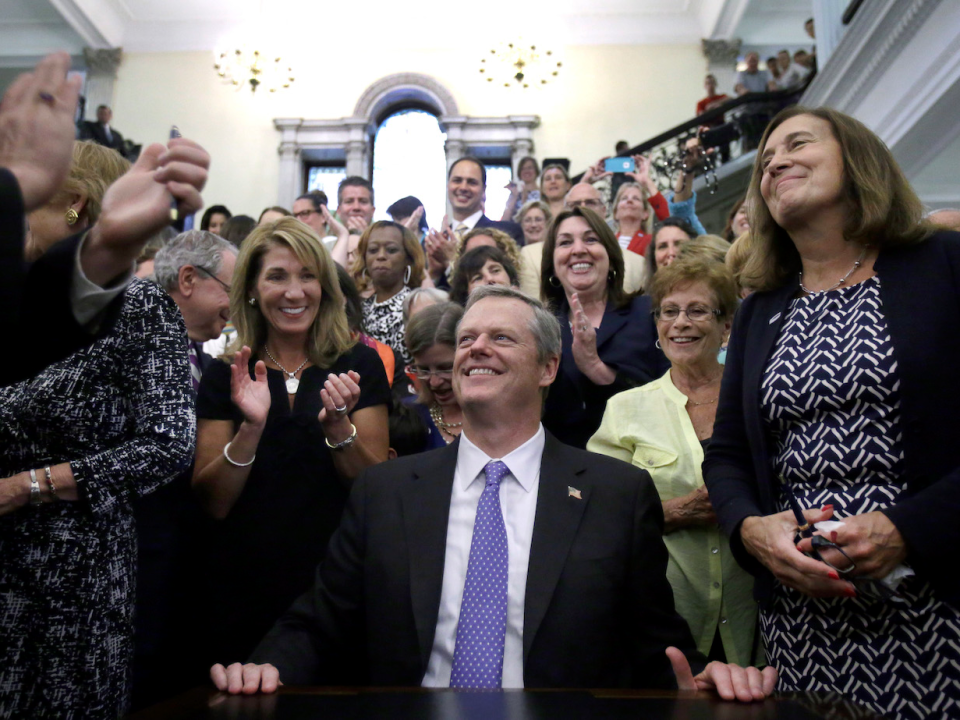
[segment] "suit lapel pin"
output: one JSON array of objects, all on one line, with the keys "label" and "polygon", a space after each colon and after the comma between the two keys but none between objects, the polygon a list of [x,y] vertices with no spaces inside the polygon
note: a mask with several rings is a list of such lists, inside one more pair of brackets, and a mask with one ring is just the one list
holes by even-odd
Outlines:
[{"label": "suit lapel pin", "polygon": [[568,496],[580,500],[582,499],[581,492],[580,490],[571,486],[568,486]]}]

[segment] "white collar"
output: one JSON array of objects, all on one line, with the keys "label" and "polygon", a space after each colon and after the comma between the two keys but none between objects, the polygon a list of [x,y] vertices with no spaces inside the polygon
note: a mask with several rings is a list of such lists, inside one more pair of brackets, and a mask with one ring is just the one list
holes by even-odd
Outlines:
[{"label": "white collar", "polygon": [[474,229],[478,221],[483,215],[483,209],[481,209],[461,221],[454,220],[453,223],[454,230],[461,224],[466,225],[468,229]]},{"label": "white collar", "polygon": [[[545,443],[545,432],[541,423],[537,432],[530,439],[501,459],[526,492],[530,492],[538,476]],[[495,459],[490,457],[470,441],[465,431],[461,431],[457,459],[457,469],[462,485],[461,490],[465,490],[479,478],[486,464]]]}]

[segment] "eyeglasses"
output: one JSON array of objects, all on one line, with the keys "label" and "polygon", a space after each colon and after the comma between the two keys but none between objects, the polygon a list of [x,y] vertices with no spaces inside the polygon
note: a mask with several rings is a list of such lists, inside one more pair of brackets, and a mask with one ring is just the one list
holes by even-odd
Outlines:
[{"label": "eyeglasses", "polygon": [[219,279],[212,271],[204,267],[200,266],[194,266],[201,271],[221,285],[225,292],[229,295],[231,291],[231,285],[228,284]]},{"label": "eyeglasses", "polygon": [[694,322],[702,322],[713,316],[718,318],[722,315],[722,311],[718,309],[713,309],[702,306],[692,306],[685,309],[673,305],[658,308],[653,311],[654,316],[657,321],[662,319],[668,322],[672,322],[676,321],[681,313],[685,314],[689,321]]},{"label": "eyeglasses", "polygon": [[602,202],[598,200],[589,199],[591,200],[577,200],[569,202],[566,204],[568,208],[585,207],[592,209],[598,209],[602,207]]},{"label": "eyeglasses", "polygon": [[299,220],[303,221],[307,218],[314,214],[319,214],[319,211],[313,209],[309,209],[294,213],[293,212],[293,217]]},{"label": "eyeglasses", "polygon": [[421,380],[429,380],[431,376],[435,376],[441,380],[448,380],[452,378],[453,372],[452,367],[443,368],[432,370],[421,366],[413,365],[409,365],[404,368],[407,373],[414,376]]}]

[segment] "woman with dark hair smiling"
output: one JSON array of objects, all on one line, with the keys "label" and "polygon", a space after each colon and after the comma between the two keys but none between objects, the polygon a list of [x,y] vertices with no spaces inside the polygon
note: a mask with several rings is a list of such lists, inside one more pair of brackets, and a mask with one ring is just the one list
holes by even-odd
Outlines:
[{"label": "woman with dark hair smiling", "polygon": [[219,235],[222,227],[232,216],[231,212],[223,205],[214,205],[207,208],[203,214],[201,220],[200,229],[206,231]]},{"label": "woman with dark hair smiling", "polygon": [[541,294],[558,314],[562,331],[562,355],[557,377],[548,394],[544,414],[544,426],[565,443],[582,448],[600,425],[606,401],[616,393],[648,382],[663,374],[669,366],[663,354],[655,345],[657,339],[650,298],[646,296],[631,296],[623,291],[624,262],[621,248],[611,229],[601,217],[588,208],[579,207],[559,213],[549,231],[544,246],[541,273]]},{"label": "woman with dark hair smiling", "polygon": [[450,300],[464,306],[473,288],[482,285],[498,285],[519,287],[519,275],[513,263],[503,251],[496,247],[480,246],[471,250],[459,259],[451,284]]},{"label": "woman with dark hair smiling", "polygon": [[780,691],[839,692],[892,719],[954,716],[960,700],[960,576],[953,569],[960,540],[960,414],[960,392],[952,359],[960,354],[960,234],[937,230],[922,221],[923,207],[885,144],[859,121],[831,109],[794,106],[775,116],[760,142],[748,193],[751,250],[741,270],[741,282],[757,290],[744,301],[732,332],[713,437],[703,468],[710,496],[739,563],[756,575],[762,629],[770,663],[780,670]]}]

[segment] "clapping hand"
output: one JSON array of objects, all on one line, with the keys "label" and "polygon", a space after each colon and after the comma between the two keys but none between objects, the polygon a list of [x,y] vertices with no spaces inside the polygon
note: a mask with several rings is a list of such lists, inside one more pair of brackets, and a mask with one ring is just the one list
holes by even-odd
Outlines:
[{"label": "clapping hand", "polygon": [[267,370],[263,361],[257,361],[255,368],[255,379],[251,379],[249,371],[249,362],[251,355],[251,349],[247,346],[243,346],[235,355],[231,368],[231,399],[235,406],[240,410],[245,422],[253,426],[261,428],[265,425],[271,402],[271,396],[267,381]]},{"label": "clapping hand", "polygon": [[771,666],[765,667],[762,671],[755,667],[741,667],[737,665],[717,662],[710,662],[698,676],[693,676],[689,663],[683,653],[677,647],[669,647],[666,651],[676,677],[678,689],[690,691],[715,690],[722,699],[743,702],[760,701],[772,694],[776,685],[777,671]]},{"label": "clapping hand", "polygon": [[404,220],[401,224],[415,233],[419,231],[419,223],[424,214],[424,208],[422,205],[417,207],[409,217]]},{"label": "clapping hand", "polygon": [[320,205],[322,215],[327,226],[332,234],[338,238],[338,241],[349,235],[349,232],[346,226],[338,220],[336,218],[333,213],[330,212],[326,205]]},{"label": "clapping hand", "polygon": [[356,216],[351,216],[346,219],[345,224],[350,234],[362,235],[367,228],[368,224],[365,218]]},{"label": "clapping hand", "polygon": [[70,57],[63,51],[46,56],[40,61],[33,72],[20,75],[7,90],[0,105],[0,167],[5,167],[16,177],[27,213],[43,205],[61,188],[71,164],[75,132],[74,121],[81,82],[80,76],[67,79],[66,75],[70,67]]},{"label": "clapping hand", "polygon": [[318,415],[318,419],[322,426],[327,439],[333,443],[338,443],[348,438],[353,433],[349,416],[359,400],[361,391],[359,385],[360,375],[352,370],[347,373],[336,374],[330,373],[320,393],[323,407]]}]

